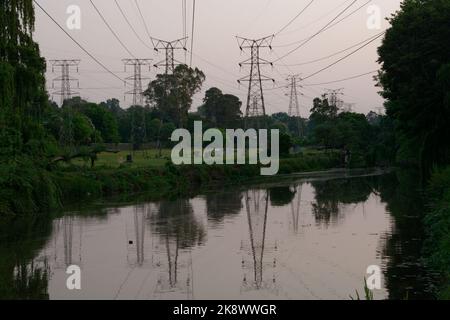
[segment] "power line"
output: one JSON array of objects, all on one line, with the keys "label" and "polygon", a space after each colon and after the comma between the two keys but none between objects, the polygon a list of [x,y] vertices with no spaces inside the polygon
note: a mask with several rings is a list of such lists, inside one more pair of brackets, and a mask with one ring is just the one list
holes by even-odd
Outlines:
[{"label": "power line", "polygon": [[247,24],[247,29],[246,33],[248,33],[253,30],[255,23],[260,19],[263,14],[267,9],[269,7],[273,0],[267,0],[267,2],[262,6],[257,15],[251,22]]},{"label": "power line", "polygon": [[[345,20],[350,17],[357,12],[363,8],[369,3],[373,0],[369,0],[356,9],[345,16],[341,19],[332,24],[331,24],[322,30],[321,33],[328,30]],[[308,38],[307,38],[287,44],[281,45],[277,45],[273,46],[276,47],[280,48],[283,47],[287,47],[295,45],[302,42],[306,40],[308,40]],[[346,11],[346,10],[347,9],[343,10]]]},{"label": "power line", "polygon": [[94,3],[93,0],[90,0],[90,2],[98,14],[101,18],[104,23],[108,28],[117,40],[121,45],[130,55],[131,56],[135,58],[135,57],[128,48],[124,44],[115,32],[110,25],[106,20]]},{"label": "power line", "polygon": [[279,34],[287,28],[297,19],[312,5],[315,0],[311,0],[296,16],[292,19],[283,27],[277,32],[274,34],[277,35]]},{"label": "power line", "polygon": [[195,22],[195,14],[196,4],[196,0],[193,0],[193,7],[192,24],[192,28],[191,41],[191,45],[190,49],[191,53],[190,58],[190,68],[192,65],[193,52],[194,40]]},{"label": "power line", "polygon": [[118,0],[114,0],[115,3],[117,7],[121,13],[123,17],[133,32],[142,44],[148,48],[151,49],[142,39],[139,35],[136,30],[130,22],[125,13],[118,2]]},{"label": "power line", "polygon": [[342,61],[359,51],[373,42],[382,36],[387,32],[385,31],[384,31],[381,33],[376,37],[367,43],[360,47],[343,57],[329,65],[312,74],[308,75],[309,76],[302,78],[305,80],[314,76],[326,70]]},{"label": "power line", "polygon": [[[182,0],[182,18],[183,38],[186,39],[187,39],[187,5],[186,0]],[[187,51],[185,51],[185,64],[187,61]]]},{"label": "power line", "polygon": [[[118,79],[122,82],[124,82],[124,80],[119,76],[113,72],[108,68],[94,56],[86,49],[75,39],[48,13],[37,1],[38,0],[33,0],[34,3],[52,20],[69,38],[82,50],[92,59],[106,71],[113,76]],[[129,84],[126,81],[125,84]]]},{"label": "power line", "polygon": [[341,82],[358,78],[371,74],[379,72],[377,71],[379,70],[375,70],[373,71],[372,71],[357,75],[349,77],[342,79],[327,82],[312,84],[304,84],[304,86],[317,86],[329,84]]},{"label": "power line", "polygon": [[306,40],[300,44],[300,45],[295,48],[291,50],[287,53],[278,59],[273,62],[276,62],[291,54],[299,49],[306,44],[311,40],[322,32],[331,24],[337,19],[355,3],[358,1],[356,0],[355,0],[343,10],[329,22],[322,28],[317,32],[311,36]]},{"label": "power line", "polygon": [[287,67],[294,66],[301,66],[306,65],[325,60],[332,57],[340,54],[347,51],[364,43],[378,36],[379,35],[374,35],[376,36],[372,36],[349,47],[344,49],[337,52],[324,57],[313,60],[300,63],[290,64],[276,64],[278,65]]},{"label": "power line", "polygon": [[135,0],[135,3],[142,21],[144,25],[146,32],[147,35],[151,41],[154,47],[154,39],[150,34],[149,28],[146,22],[139,4],[138,1],[139,0]]},{"label": "power line", "polygon": [[344,5],[353,0],[346,0],[334,8],[318,18],[300,27],[290,31],[286,32],[285,32],[281,35],[284,36],[298,32],[300,30],[302,30],[318,22],[325,18]]}]

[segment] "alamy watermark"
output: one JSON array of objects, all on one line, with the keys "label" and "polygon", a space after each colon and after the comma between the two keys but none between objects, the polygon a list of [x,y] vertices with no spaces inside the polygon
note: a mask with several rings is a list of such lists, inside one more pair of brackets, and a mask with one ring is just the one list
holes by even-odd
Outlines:
[{"label": "alamy watermark", "polygon": [[[171,138],[171,142],[179,142],[172,150],[171,157],[172,161],[175,165],[188,164],[226,165],[237,164],[261,164],[261,175],[277,175],[279,168],[279,129],[274,129],[270,130],[270,136],[268,129],[249,129],[245,131],[242,129],[225,129],[225,138],[222,131],[218,129],[208,129],[203,133],[202,121],[195,121],[194,126],[193,138],[189,131],[185,129],[177,129],[173,131]],[[203,147],[205,142],[209,143],[205,148]],[[270,147],[267,145],[270,137]]]},{"label": "alamy watermark", "polygon": [[66,281],[66,286],[68,290],[81,290],[81,269],[79,266],[75,265],[71,265],[67,267],[66,272],[69,275]]}]

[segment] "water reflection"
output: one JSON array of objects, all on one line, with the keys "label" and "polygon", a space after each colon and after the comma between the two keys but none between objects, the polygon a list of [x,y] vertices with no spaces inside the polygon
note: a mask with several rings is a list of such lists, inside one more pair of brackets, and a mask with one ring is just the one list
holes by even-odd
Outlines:
[{"label": "water reflection", "polygon": [[193,299],[192,274],[192,260],[190,248],[201,245],[205,238],[205,232],[204,227],[195,215],[192,207],[189,201],[184,199],[172,201],[164,201],[159,203],[154,215],[150,217],[152,231],[158,236],[153,252],[158,275],[157,284],[155,290],[155,294],[160,298],[164,296],[176,293],[183,294],[185,299]]},{"label": "water reflection", "polygon": [[242,199],[243,197],[242,192],[236,191],[228,191],[221,193],[213,193],[206,195],[206,203],[208,220],[212,223],[216,225],[220,225],[224,220],[227,216],[231,216],[236,215],[240,213],[242,209]]},{"label": "water reflection", "polygon": [[250,190],[245,193],[245,206],[247,214],[249,241],[247,246],[243,240],[240,248],[243,253],[242,266],[244,273],[242,284],[242,291],[259,290],[276,290],[275,270],[270,278],[266,278],[264,271],[265,267],[276,269],[276,258],[270,259],[270,254],[276,250],[276,246],[271,246],[266,243],[267,215],[268,215],[268,192],[264,190]]},{"label": "water reflection", "polygon": [[[434,278],[421,263],[420,257],[423,238],[421,222],[423,206],[418,195],[419,188],[412,175],[398,174],[375,176],[321,178],[269,185],[263,185],[242,192],[235,190],[213,193],[200,197],[140,204],[121,208],[94,210],[39,220],[31,218],[0,225],[0,299],[90,298],[191,299],[227,298],[231,299],[250,298],[345,298],[361,287],[365,269],[370,264],[381,264],[384,274],[384,288],[376,297],[396,299],[432,298]],[[83,291],[70,293],[65,286],[65,268],[73,263],[82,267],[84,280]]]},{"label": "water reflection", "polygon": [[312,204],[312,209],[315,219],[317,225],[325,227],[334,226],[339,224],[345,216],[346,211],[343,209],[343,205],[352,204],[354,205],[366,202],[373,190],[369,183],[368,178],[355,178],[351,179],[333,179],[329,180],[313,181],[312,185],[315,191],[315,200]]}]

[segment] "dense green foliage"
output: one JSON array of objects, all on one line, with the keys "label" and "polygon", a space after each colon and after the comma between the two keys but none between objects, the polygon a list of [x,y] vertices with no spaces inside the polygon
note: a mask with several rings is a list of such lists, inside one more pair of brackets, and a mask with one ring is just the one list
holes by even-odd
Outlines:
[{"label": "dense green foliage", "polygon": [[426,177],[434,164],[448,164],[450,160],[450,145],[447,141],[450,137],[450,127],[448,123],[450,116],[450,12],[450,2],[446,0],[425,1],[421,0],[407,0],[402,3],[400,11],[389,20],[392,26],[387,32],[382,45],[379,49],[379,62],[383,65],[380,74],[380,82],[383,88],[382,94],[388,101],[386,105],[387,114],[394,120],[400,146],[398,157],[399,161],[416,164],[422,168]]},{"label": "dense green foliage", "polygon": [[242,103],[237,96],[227,94],[223,94],[220,89],[213,87],[206,91],[203,105],[199,107],[199,114],[214,126],[221,128],[234,128],[238,123],[242,115],[241,109]]},{"label": "dense green foliage", "polygon": [[431,178],[428,190],[428,195],[431,206],[428,214],[425,219],[425,224],[428,237],[427,244],[427,252],[429,255],[429,261],[432,266],[441,272],[444,278],[443,284],[443,288],[441,292],[441,297],[445,299],[450,299],[450,166],[443,170],[438,170],[434,172]]},{"label": "dense green foliage", "polygon": [[[449,276],[450,262],[450,214],[449,210],[450,174],[448,167],[450,160],[450,127],[448,123],[450,115],[450,2],[446,0],[405,0],[401,6],[401,10],[390,19],[392,26],[387,32],[379,51],[379,62],[383,64],[379,77],[380,83],[383,89],[382,94],[387,100],[386,109],[395,129],[395,139],[399,146],[396,156],[399,163],[413,165],[420,170],[422,183],[429,181],[428,199],[429,209],[425,217],[425,223],[427,234],[427,258],[431,265],[443,275],[441,297],[450,298]],[[434,172],[429,180],[433,167],[446,168]]]},{"label": "dense green foliage", "polygon": [[309,120],[307,124],[306,139],[306,143],[318,146],[322,146],[328,149],[335,149],[346,150],[349,154],[349,166],[354,167],[389,165],[394,163],[396,148],[394,133],[391,121],[388,117],[377,114],[373,112],[366,116],[362,114],[350,112],[342,112],[335,106],[330,106],[327,98],[322,96],[322,99],[316,98],[313,102],[313,106]]},{"label": "dense green foliage", "polygon": [[144,94],[148,100],[150,106],[155,108],[161,113],[163,121],[174,121],[178,127],[184,128],[187,123],[187,118],[188,112],[192,105],[192,99],[195,93],[199,91],[205,79],[203,72],[196,68],[194,69],[190,68],[186,65],[178,65],[172,74],[158,74],[155,80],[151,81],[147,89]]}]

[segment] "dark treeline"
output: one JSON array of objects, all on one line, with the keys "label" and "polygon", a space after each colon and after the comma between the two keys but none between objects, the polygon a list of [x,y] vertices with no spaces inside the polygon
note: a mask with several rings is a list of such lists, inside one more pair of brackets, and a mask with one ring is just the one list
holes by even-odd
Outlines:
[{"label": "dark treeline", "polygon": [[[138,150],[148,143],[152,146],[170,147],[170,136],[174,129],[181,127],[193,131],[194,121],[202,121],[204,130],[211,128],[227,129],[246,128],[246,120],[241,111],[242,102],[234,95],[224,93],[219,89],[214,87],[207,90],[202,104],[195,113],[186,109],[184,116],[172,111],[172,105],[159,101],[142,106],[135,106],[125,109],[120,106],[120,102],[114,98],[98,104],[86,101],[78,97],[66,100],[61,109],[53,102],[44,112],[44,128],[59,142],[62,138],[65,118],[71,117],[74,142],[75,146],[86,146],[104,143],[130,143]],[[280,130],[280,149],[282,155],[287,156],[290,152],[301,151],[303,146],[326,150],[347,150],[351,155],[349,164],[353,167],[358,167],[393,164],[396,148],[393,121],[388,117],[371,112],[367,115],[351,112],[342,112],[335,106],[330,106],[327,98],[324,96],[311,102],[311,116],[307,119],[296,117],[291,117],[286,113],[278,113],[259,119],[260,128],[275,129]],[[154,90],[151,83],[147,92]]]},{"label": "dark treeline", "polygon": [[382,46],[378,50],[380,63],[382,67],[379,77],[383,97],[387,100],[386,109],[388,117],[393,121],[397,146],[396,163],[416,169],[421,180],[416,187],[426,186],[427,190],[427,204],[429,208],[424,216],[426,236],[426,255],[431,266],[441,272],[441,298],[450,298],[450,215],[450,128],[449,124],[450,114],[450,0],[407,0],[402,3],[400,11],[390,18],[391,28],[387,30]]}]

